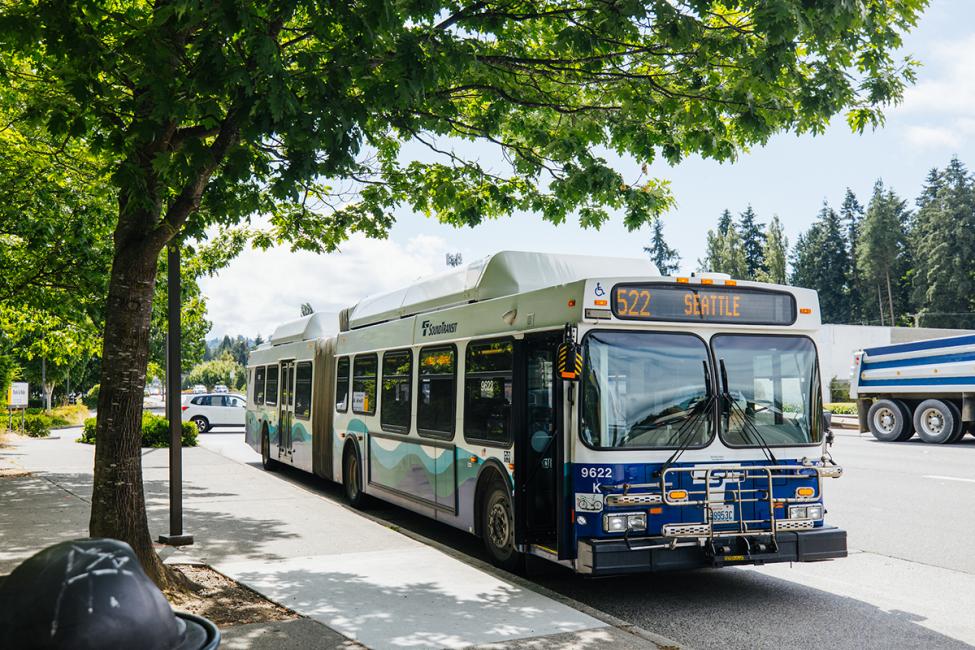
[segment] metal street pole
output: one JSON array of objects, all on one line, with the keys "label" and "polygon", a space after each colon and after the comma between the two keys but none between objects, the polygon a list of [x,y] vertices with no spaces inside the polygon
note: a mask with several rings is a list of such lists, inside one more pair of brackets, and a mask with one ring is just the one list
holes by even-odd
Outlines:
[{"label": "metal street pole", "polygon": [[181,298],[181,272],[179,242],[172,242],[168,248],[167,267],[168,294],[167,298],[168,308],[166,414],[170,429],[170,530],[168,535],[160,535],[159,543],[175,546],[191,545],[194,537],[183,532],[182,511],[182,475],[181,436],[182,430],[181,407],[181,322],[180,318]]}]

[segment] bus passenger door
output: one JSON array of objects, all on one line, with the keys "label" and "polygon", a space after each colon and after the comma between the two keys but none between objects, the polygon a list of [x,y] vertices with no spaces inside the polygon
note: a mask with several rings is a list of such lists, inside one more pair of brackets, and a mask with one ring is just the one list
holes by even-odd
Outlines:
[{"label": "bus passenger door", "polygon": [[516,382],[514,393],[517,397],[515,416],[515,473],[516,493],[515,498],[516,542],[520,544],[536,544],[556,554],[560,503],[558,496],[559,478],[562,471],[558,393],[555,372],[555,354],[560,337],[551,335],[527,336],[517,344],[521,354],[516,351]]},{"label": "bus passenger door", "polygon": [[281,388],[279,404],[279,457],[287,457],[287,462],[292,462],[292,428],[294,417],[294,399],[295,367],[294,361],[281,362],[280,375]]}]

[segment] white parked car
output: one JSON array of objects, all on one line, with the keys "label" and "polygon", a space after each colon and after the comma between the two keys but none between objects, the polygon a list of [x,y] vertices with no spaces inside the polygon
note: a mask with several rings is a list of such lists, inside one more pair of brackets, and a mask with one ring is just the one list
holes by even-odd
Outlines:
[{"label": "white parked car", "polygon": [[182,405],[182,420],[192,422],[196,425],[200,433],[208,432],[213,426],[245,426],[246,399],[242,395],[211,393],[184,398]]},{"label": "white parked car", "polygon": [[193,386],[192,390],[193,394],[204,394],[208,391],[207,390],[206,386],[198,384],[198,385]]},{"label": "white parked car", "polygon": [[214,387],[213,391],[214,393],[227,394],[230,392],[228,386],[221,384],[219,384]]}]

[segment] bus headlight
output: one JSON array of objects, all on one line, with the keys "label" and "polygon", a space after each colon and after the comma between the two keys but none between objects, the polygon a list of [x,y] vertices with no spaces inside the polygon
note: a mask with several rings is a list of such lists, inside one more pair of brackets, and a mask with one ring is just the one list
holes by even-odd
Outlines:
[{"label": "bus headlight", "polygon": [[817,520],[823,519],[824,510],[822,505],[811,505],[807,506],[806,513],[806,519]]},{"label": "bus headlight", "polygon": [[810,505],[808,506],[789,506],[789,519],[797,519],[818,520],[823,518],[823,505]]},{"label": "bus headlight", "polygon": [[605,532],[616,533],[631,531],[646,531],[646,513],[622,513],[620,514],[605,514],[603,517],[603,527]]}]

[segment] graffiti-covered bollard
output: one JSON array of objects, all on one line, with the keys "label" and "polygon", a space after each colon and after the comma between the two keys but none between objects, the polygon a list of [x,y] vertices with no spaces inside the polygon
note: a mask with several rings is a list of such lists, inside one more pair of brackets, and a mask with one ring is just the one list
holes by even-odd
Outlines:
[{"label": "graffiti-covered bollard", "polygon": [[184,613],[174,613],[163,594],[144,573],[131,547],[120,541],[109,539],[81,539],[55,545],[41,551],[18,566],[0,585],[0,648],[49,650],[126,648],[150,650],[211,650],[219,646],[221,636],[215,625],[207,619]]}]

